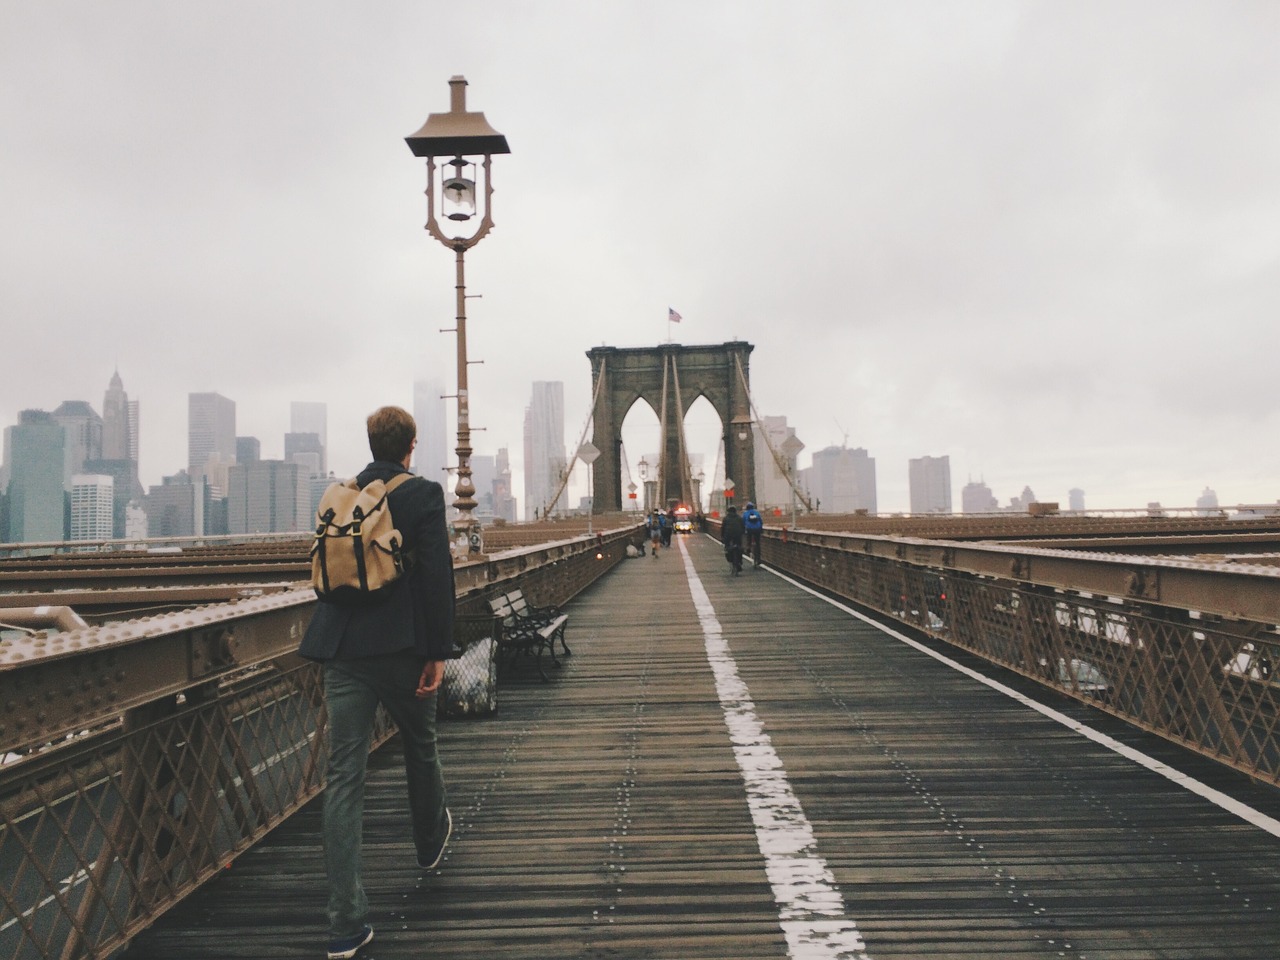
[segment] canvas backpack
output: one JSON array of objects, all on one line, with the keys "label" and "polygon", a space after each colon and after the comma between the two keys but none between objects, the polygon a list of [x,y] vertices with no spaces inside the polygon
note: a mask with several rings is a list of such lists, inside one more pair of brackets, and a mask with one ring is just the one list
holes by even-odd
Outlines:
[{"label": "canvas backpack", "polygon": [[388,501],[389,494],[415,475],[403,472],[387,482],[374,480],[361,489],[355,479],[331,485],[323,496],[317,511],[317,524],[311,552],[312,585],[319,599],[339,602],[360,603],[375,599],[408,568],[411,558],[404,548],[404,537],[396,527]]}]

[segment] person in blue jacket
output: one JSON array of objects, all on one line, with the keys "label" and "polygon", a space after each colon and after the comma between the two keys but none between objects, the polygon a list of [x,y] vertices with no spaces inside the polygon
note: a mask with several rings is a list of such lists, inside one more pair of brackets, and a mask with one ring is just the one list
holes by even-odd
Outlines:
[{"label": "person in blue jacket", "polygon": [[748,502],[742,516],[746,542],[746,551],[759,564],[761,537],[764,524],[762,516],[753,503]]}]

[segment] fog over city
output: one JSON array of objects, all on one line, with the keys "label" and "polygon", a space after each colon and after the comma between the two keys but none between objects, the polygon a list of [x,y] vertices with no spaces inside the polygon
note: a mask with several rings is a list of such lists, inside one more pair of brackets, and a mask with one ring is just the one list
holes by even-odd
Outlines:
[{"label": "fog over city", "polygon": [[[752,390],[760,414],[786,416],[810,455],[831,444],[864,447],[877,461],[880,510],[906,510],[908,459],[949,455],[956,508],[965,481],[983,479],[1003,504],[1029,486],[1044,501],[1082,487],[1088,507],[1189,506],[1208,485],[1225,505],[1280,500],[1280,395],[1274,387],[1280,315],[1280,3],[1259,2],[739,2],[302,3],[7,2],[0,20],[0,303],[4,324],[0,425],[15,424],[20,410],[86,399],[98,410],[114,370],[141,408],[140,478],[148,486],[187,465],[187,393],[213,390],[237,402],[237,434],[260,438],[263,457],[281,457],[293,399],[328,403],[329,465],[352,474],[368,460],[363,417],[384,402],[412,407],[414,379],[454,376],[454,256],[423,231],[425,168],[402,139],[449,105],[449,76],[467,77],[467,103],[507,137],[512,153],[494,159],[494,232],[467,254],[470,373],[476,453],[510,448],[523,515],[522,427],[533,380],[565,382],[565,447],[575,446],[590,411],[590,347],[750,341]],[[634,414],[625,438],[632,463],[658,447],[656,418]],[[710,474],[718,426],[701,409],[688,428]]]}]

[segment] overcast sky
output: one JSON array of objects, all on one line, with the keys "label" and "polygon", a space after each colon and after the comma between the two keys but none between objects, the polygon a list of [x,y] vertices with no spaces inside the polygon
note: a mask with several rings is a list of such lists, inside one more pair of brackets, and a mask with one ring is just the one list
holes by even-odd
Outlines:
[{"label": "overcast sky", "polygon": [[[476,451],[509,447],[518,470],[531,381],[565,382],[567,447],[575,446],[589,412],[591,346],[649,346],[666,340],[669,305],[685,318],[672,332],[679,343],[752,342],[751,386],[761,415],[787,415],[810,453],[846,440],[877,458],[880,509],[906,509],[909,457],[950,455],[956,509],[965,480],[984,478],[1002,504],[1028,484],[1041,500],[1063,500],[1078,485],[1092,507],[1189,506],[1208,484],[1226,504],[1280,499],[1280,331],[1280,2],[1251,2],[693,2],[238,2],[0,0],[0,311],[4,323],[0,424],[14,424],[20,409],[85,398],[98,409],[114,367],[141,408],[141,472],[144,485],[185,466],[187,392],[216,391],[237,401],[238,434],[260,437],[264,456],[281,457],[291,400],[327,401],[332,466],[353,473],[367,458],[362,418],[384,402],[411,406],[414,377],[439,375],[452,385],[453,255],[425,234],[424,166],[403,143],[430,113],[448,110],[448,77],[466,75],[469,104],[509,138],[512,154],[495,159],[495,231],[468,254],[469,338]],[[632,460],[657,448],[656,419],[636,413],[625,433]],[[689,421],[693,436],[719,433],[704,409]]]}]

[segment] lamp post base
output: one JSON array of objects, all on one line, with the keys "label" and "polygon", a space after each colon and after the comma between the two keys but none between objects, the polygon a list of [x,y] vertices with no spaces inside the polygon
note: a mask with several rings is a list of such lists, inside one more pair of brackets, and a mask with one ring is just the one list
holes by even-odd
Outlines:
[{"label": "lamp post base", "polygon": [[482,529],[479,522],[473,520],[468,523],[461,521],[453,525],[451,551],[454,563],[464,563],[487,559],[483,552],[483,538]]}]

